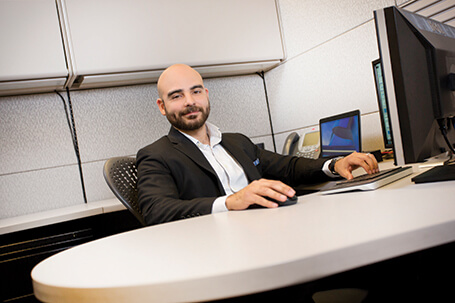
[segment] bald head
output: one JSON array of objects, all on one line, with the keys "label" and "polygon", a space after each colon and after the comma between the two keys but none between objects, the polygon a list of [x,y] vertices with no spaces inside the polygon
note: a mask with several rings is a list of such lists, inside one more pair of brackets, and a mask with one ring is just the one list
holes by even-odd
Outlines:
[{"label": "bald head", "polygon": [[174,91],[192,87],[196,85],[200,85],[203,86],[203,80],[200,74],[195,70],[189,66],[184,64],[176,64],[167,68],[160,76],[157,83],[157,88],[160,99],[164,100],[174,92]]},{"label": "bald head", "polygon": [[201,75],[195,70],[189,66],[184,64],[176,64],[169,67],[163,72],[158,80],[157,85],[159,96],[157,103],[159,110],[163,116],[164,114],[173,127],[181,131],[194,136],[201,135],[199,141],[206,139],[207,134],[204,126],[210,112],[210,105],[208,95],[208,89],[204,87]]}]

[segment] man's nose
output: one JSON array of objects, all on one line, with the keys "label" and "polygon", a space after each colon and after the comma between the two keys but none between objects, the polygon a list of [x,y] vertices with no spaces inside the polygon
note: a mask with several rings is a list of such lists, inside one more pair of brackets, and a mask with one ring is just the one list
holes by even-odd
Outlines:
[{"label": "man's nose", "polygon": [[193,96],[190,92],[189,94],[186,94],[185,99],[185,105],[194,105],[195,103],[195,101]]}]

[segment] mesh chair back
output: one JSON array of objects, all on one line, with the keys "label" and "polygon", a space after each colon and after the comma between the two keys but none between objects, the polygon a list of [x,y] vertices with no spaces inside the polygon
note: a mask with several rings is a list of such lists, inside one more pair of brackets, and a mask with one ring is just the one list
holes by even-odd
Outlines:
[{"label": "mesh chair back", "polygon": [[106,161],[104,167],[104,177],[108,185],[114,194],[122,203],[139,221],[144,227],[146,224],[138,204],[137,177],[136,159],[133,157],[115,157]]}]

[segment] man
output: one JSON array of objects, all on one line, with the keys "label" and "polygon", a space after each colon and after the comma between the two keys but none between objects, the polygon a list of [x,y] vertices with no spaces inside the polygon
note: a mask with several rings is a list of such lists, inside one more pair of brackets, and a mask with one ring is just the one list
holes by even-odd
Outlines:
[{"label": "man", "polygon": [[209,93],[199,73],[187,65],[177,64],[166,69],[161,75],[157,84],[159,96],[157,104],[161,113],[166,116],[172,126],[168,135],[140,150],[137,155],[139,204],[148,225],[224,211],[243,210],[253,205],[273,208],[279,205],[271,200],[284,202],[287,198],[295,196],[295,190],[291,187],[304,183],[322,182],[338,175],[350,179],[355,168],[362,167],[369,173],[378,172],[378,166],[374,157],[368,154],[356,153],[334,161],[323,159],[314,160],[289,156],[284,156],[258,148],[246,137],[240,134],[226,133],[222,134],[216,127],[206,121],[210,112]]}]

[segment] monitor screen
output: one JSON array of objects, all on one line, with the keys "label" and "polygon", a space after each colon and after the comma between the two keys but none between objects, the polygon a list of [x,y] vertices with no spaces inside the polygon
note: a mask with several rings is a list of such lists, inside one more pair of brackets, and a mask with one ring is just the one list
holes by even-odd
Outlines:
[{"label": "monitor screen", "polygon": [[382,130],[384,146],[389,149],[393,147],[391,128],[390,124],[387,100],[384,83],[382,65],[381,61],[382,60],[378,59],[372,62],[376,88],[378,104]]},{"label": "monitor screen", "polygon": [[321,150],[321,157],[329,157],[347,155],[355,151],[360,152],[361,148],[360,119],[360,111],[358,110],[349,112],[325,118],[319,120]]},{"label": "monitor screen", "polygon": [[[441,153],[449,148],[446,138],[453,143],[455,142],[455,132],[449,123],[455,113],[455,92],[450,89],[449,80],[455,68],[455,28],[395,7],[389,7],[375,11],[374,15],[385,88],[393,146],[395,164],[402,165],[409,163],[417,163]],[[439,125],[448,125],[445,139]]]}]

